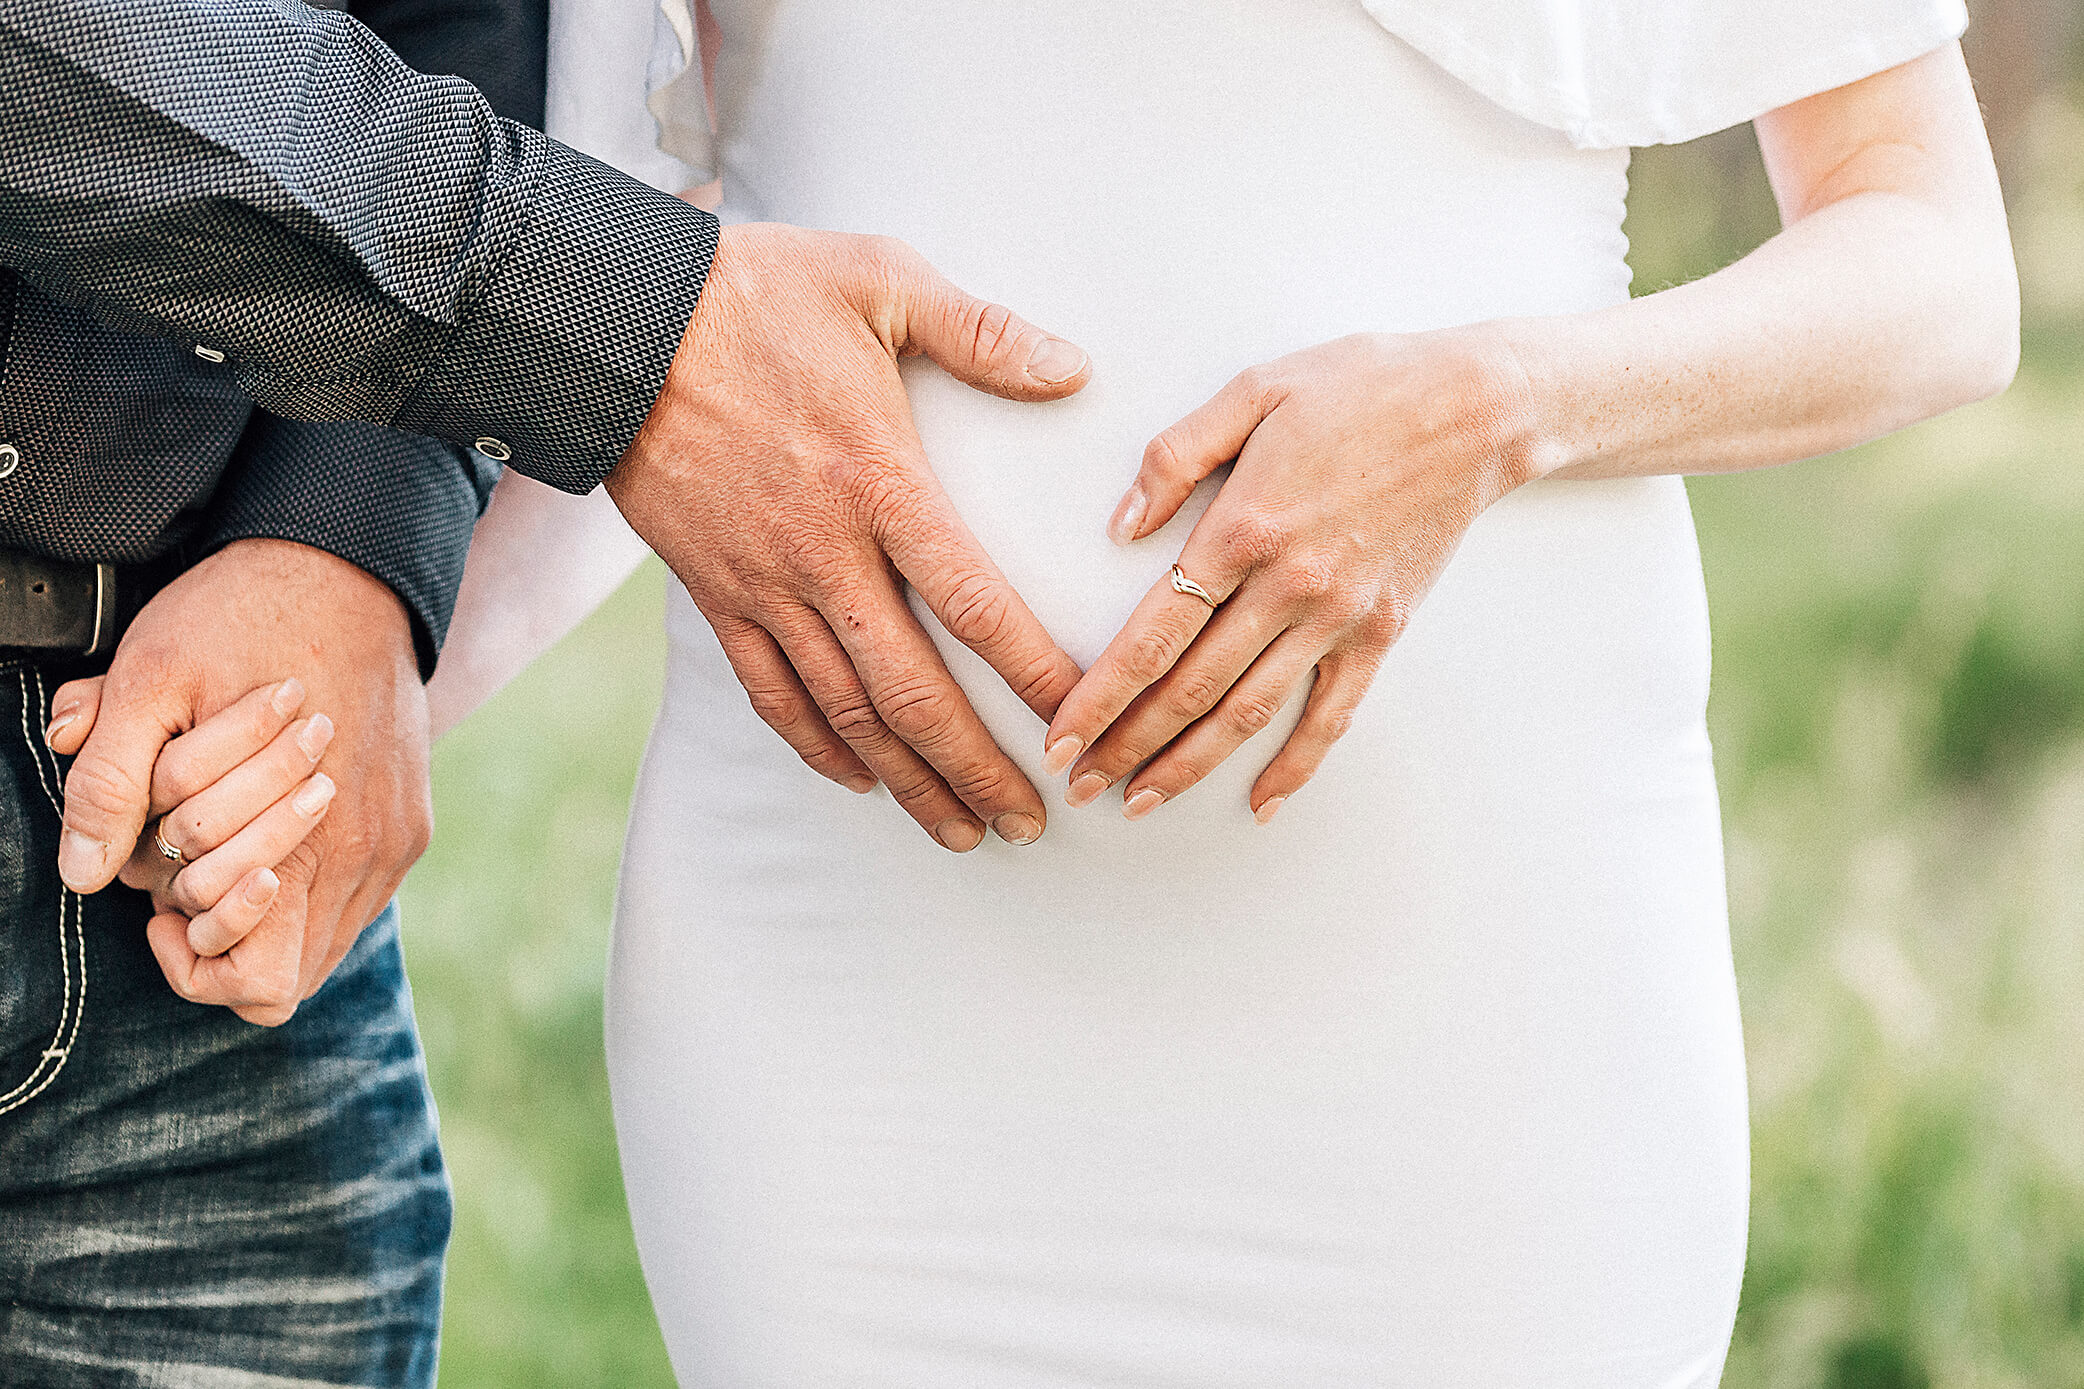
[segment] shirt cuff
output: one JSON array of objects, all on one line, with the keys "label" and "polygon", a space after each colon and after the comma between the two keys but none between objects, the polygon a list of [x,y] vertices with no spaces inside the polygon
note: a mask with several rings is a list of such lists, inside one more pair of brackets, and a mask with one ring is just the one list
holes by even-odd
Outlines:
[{"label": "shirt cuff", "polygon": [[454,608],[474,527],[500,470],[481,456],[453,445],[358,422],[320,423],[287,420],[255,411],[195,539],[198,558],[236,540],[258,538],[291,540],[325,550],[359,567],[390,586],[408,610],[422,679],[431,675]]},{"label": "shirt cuff", "polygon": [[717,218],[556,142],[546,142],[545,164],[528,224],[488,278],[481,300],[465,313],[444,351],[391,420],[396,428],[470,444],[528,476],[577,495],[593,490],[629,448],[661,389],[718,246]]}]

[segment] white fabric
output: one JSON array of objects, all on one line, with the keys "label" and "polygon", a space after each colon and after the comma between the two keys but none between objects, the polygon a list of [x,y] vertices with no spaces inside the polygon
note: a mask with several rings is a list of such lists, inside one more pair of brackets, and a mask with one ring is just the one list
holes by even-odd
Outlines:
[{"label": "white fabric", "polygon": [[[755,718],[699,613],[674,592],[667,693],[636,796],[612,964],[607,1045],[625,1177],[644,1265],[678,1375],[692,1389],[1265,1389],[1705,1389],[1718,1379],[1740,1282],[1748,1182],[1742,1050],[1724,915],[1717,804],[1704,718],[1708,656],[1704,594],[1683,486],[1667,478],[1524,488],[1479,519],[1318,778],[1262,829],[1245,796],[1295,712],[1182,799],[1131,825],[1112,797],[1079,813],[1058,806],[1040,844],[945,855],[880,793],[859,799],[816,778]],[[1215,482],[1157,537],[1117,550],[1101,530],[1147,439],[1248,365],[1337,335],[1585,309],[1625,300],[1625,151],[1586,149],[1479,96],[1345,0],[720,0],[715,144],[727,216],[904,236],[955,279],[1085,344],[1097,374],[1075,400],[1029,407],[977,395],[917,361],[905,367],[919,431],[957,506],[1060,642],[1089,662],[1170,562]],[[1040,784],[1041,724],[936,625],[933,635],[990,729]],[[668,124],[707,131],[697,88],[682,82]]]},{"label": "white fabric", "polygon": [[[545,130],[556,139],[672,193],[708,182],[709,174],[697,172],[661,147],[659,126],[642,102],[643,93],[671,78],[669,70],[651,75],[653,60],[679,65],[682,49],[675,38],[661,44],[658,30],[667,24],[662,10],[639,0],[550,0]],[[685,52],[693,52],[692,20]],[[697,162],[706,166],[706,153]]]},{"label": "white fabric", "polygon": [[[1356,0],[1384,28],[1506,110],[1562,132],[1580,148],[1611,148],[1685,142],[1918,57],[1962,35],[1968,20],[1964,0],[1469,0]],[[650,76],[661,147],[698,171],[714,168],[713,131],[701,91],[692,0],[657,0],[664,43]]]},{"label": "white fabric", "polygon": [[1563,132],[1580,147],[1637,146],[1688,141],[1928,53],[1962,33],[1968,20],[1962,0],[1360,0],[1385,27],[1506,109]]}]

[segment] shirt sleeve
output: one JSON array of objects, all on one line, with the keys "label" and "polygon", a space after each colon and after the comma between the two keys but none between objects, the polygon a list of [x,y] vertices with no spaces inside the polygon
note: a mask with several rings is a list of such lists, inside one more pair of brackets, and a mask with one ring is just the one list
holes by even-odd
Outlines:
[{"label": "shirt sleeve", "polygon": [[[454,608],[474,527],[501,470],[473,450],[360,422],[287,421],[256,410],[240,440],[193,544],[198,558],[239,539],[268,538],[296,541],[335,554],[389,585],[409,612],[422,679],[431,675]],[[343,475],[359,479],[356,488],[338,486]]]},{"label": "shirt sleeve", "polygon": [[692,311],[717,244],[715,218],[494,113],[467,81],[414,73],[353,17],[270,0],[0,0],[0,263],[116,327],[182,340],[235,362],[241,387],[271,413],[300,420],[376,422],[509,456],[518,470],[571,492],[589,491],[623,454],[650,410]]},{"label": "shirt sleeve", "polygon": [[1961,36],[1968,19],[1962,0],[1360,0],[1384,28],[1503,108],[1557,130],[1580,148],[1611,148],[1687,141],[1920,57]]}]

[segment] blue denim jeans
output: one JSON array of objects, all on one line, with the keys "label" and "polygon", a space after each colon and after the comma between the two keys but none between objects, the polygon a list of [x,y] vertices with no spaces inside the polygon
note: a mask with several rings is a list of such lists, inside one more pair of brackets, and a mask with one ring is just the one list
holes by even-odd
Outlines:
[{"label": "blue denim jeans", "polygon": [[365,933],[327,984],[278,1030],[251,1026],[224,1009],[191,1004],[172,994],[145,942],[148,899],[120,885],[85,899],[62,889],[54,869],[62,767],[41,743],[56,672],[32,662],[0,659],[0,1385],[292,1389],[297,1386],[421,1386],[434,1381],[442,1267],[452,1208],[401,957],[395,904]]}]

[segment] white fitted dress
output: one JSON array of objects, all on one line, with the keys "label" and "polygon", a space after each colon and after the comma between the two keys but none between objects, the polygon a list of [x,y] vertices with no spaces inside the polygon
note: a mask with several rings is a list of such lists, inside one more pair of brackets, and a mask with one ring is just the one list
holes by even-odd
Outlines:
[{"label": "white fitted dress", "polygon": [[[1530,485],[1477,521],[1318,777],[1261,828],[1246,795],[1296,711],[1185,796],[1132,825],[1109,799],[1054,814],[1039,844],[945,854],[882,793],[858,798],[815,777],[753,714],[699,612],[675,592],[667,689],[635,804],[614,945],[608,1040],[616,1119],[642,1260],[679,1379],[702,1389],[1699,1389],[1717,1381],[1736,1309],[1748,1206],[1745,1086],[1705,707],[1709,641],[1698,555],[1679,480]],[[670,153],[723,175],[727,216],[903,236],[955,280],[1086,346],[1096,373],[1081,396],[1041,407],[988,399],[917,363],[905,371],[926,452],[970,525],[1068,652],[1089,663],[1170,561],[1218,480],[1157,536],[1118,550],[1102,530],[1148,439],[1248,365],[1345,334],[1584,310],[1624,300],[1626,142],[1683,137],[1917,55],[1959,32],[1950,3],[1237,0],[721,0],[714,131],[687,76],[656,95]],[[1043,788],[1040,722],[928,621],[990,729]],[[608,105],[643,93],[564,52],[560,81]],[[559,31],[568,51],[608,24],[611,7]]]}]

